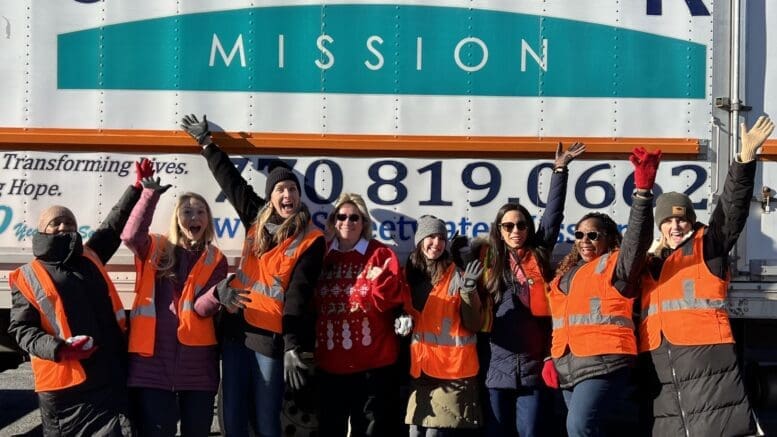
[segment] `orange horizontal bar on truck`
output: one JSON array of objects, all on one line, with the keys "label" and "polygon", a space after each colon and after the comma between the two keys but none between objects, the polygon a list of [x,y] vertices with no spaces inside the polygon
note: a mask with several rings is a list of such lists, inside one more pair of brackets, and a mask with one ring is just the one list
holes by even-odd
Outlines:
[{"label": "orange horizontal bar on truck", "polygon": [[[590,159],[601,159],[603,155],[629,154],[634,147],[641,146],[649,150],[661,149],[665,155],[698,155],[701,151],[698,139],[602,137],[547,137],[378,135],[243,132],[215,132],[213,140],[231,153],[367,156],[431,156],[443,154],[453,157],[482,156],[486,153],[505,158],[518,154],[544,156],[555,152],[558,141],[568,144],[577,141],[584,142],[587,146],[586,156]],[[189,136],[180,131],[147,130],[24,128],[0,128],[0,150],[73,150],[74,145],[81,151],[144,152],[197,153],[199,149]]]}]

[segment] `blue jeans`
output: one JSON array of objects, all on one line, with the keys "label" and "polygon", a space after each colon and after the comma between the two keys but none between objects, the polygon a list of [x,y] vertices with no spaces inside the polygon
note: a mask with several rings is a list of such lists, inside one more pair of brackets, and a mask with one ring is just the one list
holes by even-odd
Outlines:
[{"label": "blue jeans", "polygon": [[546,435],[543,431],[541,413],[542,415],[543,398],[541,389],[537,388],[503,389],[494,389],[488,388],[489,402],[486,423],[486,436],[493,437],[508,436],[532,437]]},{"label": "blue jeans", "polygon": [[[276,437],[281,435],[280,417],[284,387],[282,359],[274,359],[257,353],[247,348],[241,341],[225,340],[222,345],[222,383],[224,434],[238,437],[249,436],[249,422],[259,435],[265,437]],[[251,409],[252,405],[254,409],[252,414]]]},{"label": "blue jeans", "polygon": [[629,387],[631,368],[625,367],[608,374],[585,380],[577,384],[571,389],[563,390],[564,399],[568,409],[566,425],[569,437],[588,436],[599,436],[604,435],[605,424],[602,422],[607,419],[608,412],[621,401],[623,392]]},{"label": "blue jeans", "polygon": [[174,437],[177,432],[177,424],[180,418],[181,426],[181,435],[188,437],[205,437],[209,435],[213,417],[215,392],[205,391],[172,391],[148,388],[131,388],[131,394],[135,424],[139,435],[155,437]]}]

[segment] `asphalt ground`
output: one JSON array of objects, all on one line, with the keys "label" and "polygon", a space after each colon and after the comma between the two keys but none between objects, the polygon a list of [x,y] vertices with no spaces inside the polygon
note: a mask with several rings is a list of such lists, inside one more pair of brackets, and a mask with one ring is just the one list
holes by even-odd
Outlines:
[{"label": "asphalt ground", "polygon": [[[21,436],[30,437],[42,437],[42,432],[37,397],[33,389],[33,378],[30,363],[26,361],[17,368],[0,372],[0,436],[7,437]],[[220,435],[216,416],[214,412],[214,419],[211,429],[211,437]]]}]

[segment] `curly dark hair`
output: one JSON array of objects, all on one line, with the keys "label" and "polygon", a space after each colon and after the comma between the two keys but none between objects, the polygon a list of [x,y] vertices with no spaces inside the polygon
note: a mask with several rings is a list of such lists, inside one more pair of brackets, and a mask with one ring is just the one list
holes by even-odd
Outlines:
[{"label": "curly dark hair", "polygon": [[486,281],[485,286],[489,293],[494,296],[496,302],[500,302],[502,292],[505,287],[504,282],[504,276],[509,260],[509,248],[502,238],[500,224],[504,216],[511,211],[516,211],[522,214],[527,224],[527,237],[523,247],[526,250],[530,250],[541,269],[546,280],[550,281],[554,275],[550,265],[548,250],[542,244],[537,235],[534,222],[530,213],[524,206],[517,203],[507,203],[499,209],[489,231],[489,258],[493,264],[485,267],[491,269],[491,273]]},{"label": "curly dark hair", "polygon": [[[608,243],[608,252],[620,247],[622,240],[622,235],[619,230],[617,224],[611,217],[606,214],[597,212],[591,212],[583,216],[576,224],[575,229],[579,228],[580,224],[585,221],[590,219],[594,219],[598,221],[597,229],[606,236]],[[581,258],[579,253],[577,244],[574,244],[571,250],[561,261],[557,267],[556,276],[560,277],[570,270],[578,263]]]}]

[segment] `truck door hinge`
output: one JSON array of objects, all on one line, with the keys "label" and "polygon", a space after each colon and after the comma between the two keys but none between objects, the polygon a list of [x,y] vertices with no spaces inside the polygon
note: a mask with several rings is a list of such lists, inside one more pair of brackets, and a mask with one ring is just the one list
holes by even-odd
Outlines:
[{"label": "truck door hinge", "polygon": [[715,99],[715,107],[731,112],[735,111],[746,112],[752,110],[752,106],[744,105],[739,101],[732,103],[731,99],[727,97],[719,97]]}]

